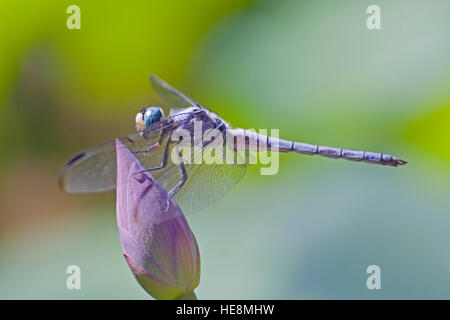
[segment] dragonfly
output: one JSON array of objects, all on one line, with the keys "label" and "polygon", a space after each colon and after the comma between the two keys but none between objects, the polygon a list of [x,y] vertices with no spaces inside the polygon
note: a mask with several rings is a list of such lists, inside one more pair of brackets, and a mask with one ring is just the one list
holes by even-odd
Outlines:
[{"label": "dragonfly", "polygon": [[[384,153],[330,147],[287,140],[233,127],[213,112],[152,74],[150,81],[158,96],[172,108],[166,118],[162,109],[155,106],[142,109],[136,116],[136,132],[128,136],[119,139],[136,157],[146,169],[177,203],[185,214],[197,212],[216,202],[244,176],[249,163],[243,159],[251,150],[255,151],[268,150],[278,152],[293,152],[308,155],[317,155],[337,159],[343,159],[395,167],[405,165],[405,161]],[[103,192],[116,189],[116,159],[115,140],[80,152],[67,161],[60,176],[60,187],[68,193],[86,193]],[[170,139],[176,131],[183,130],[194,136],[194,121],[200,121],[203,132],[209,129],[213,129],[224,135],[245,141],[240,144],[234,143],[226,145],[233,158],[244,160],[231,163],[185,162],[182,155],[175,161],[170,155],[183,141]],[[203,141],[188,150],[189,156],[195,157],[196,153],[200,152],[214,139]],[[249,137],[253,139],[254,144],[250,143]]]}]

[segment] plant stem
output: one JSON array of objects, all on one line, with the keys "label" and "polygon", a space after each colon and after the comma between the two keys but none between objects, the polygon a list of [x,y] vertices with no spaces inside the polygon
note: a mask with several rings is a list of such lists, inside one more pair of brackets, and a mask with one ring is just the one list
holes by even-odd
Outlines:
[{"label": "plant stem", "polygon": [[185,294],[177,298],[176,300],[198,300],[195,293],[192,291],[190,292]]}]

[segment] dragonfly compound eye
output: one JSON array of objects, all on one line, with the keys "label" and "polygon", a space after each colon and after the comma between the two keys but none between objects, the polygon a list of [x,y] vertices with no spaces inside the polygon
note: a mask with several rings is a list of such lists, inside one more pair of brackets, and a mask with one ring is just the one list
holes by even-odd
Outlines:
[{"label": "dragonfly compound eye", "polygon": [[145,109],[144,109],[136,115],[136,128],[140,131],[142,131],[148,128],[153,124],[159,122],[163,116],[163,113],[161,109],[157,107],[150,107]]}]

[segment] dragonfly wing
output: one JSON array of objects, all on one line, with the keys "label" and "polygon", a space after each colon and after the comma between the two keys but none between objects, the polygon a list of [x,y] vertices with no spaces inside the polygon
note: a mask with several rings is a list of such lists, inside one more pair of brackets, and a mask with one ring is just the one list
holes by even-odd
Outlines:
[{"label": "dragonfly wing", "polygon": [[[115,141],[110,142],[84,150],[70,159],[64,167],[60,176],[60,185],[63,190],[70,193],[82,193],[103,192],[115,189],[116,185],[116,158]],[[120,139],[131,151],[142,150],[150,146],[159,141],[159,132],[144,138],[138,133]],[[162,151],[158,148],[152,151],[152,156],[148,157],[145,153],[137,154],[137,158],[150,167],[152,162],[161,161],[157,154]]]},{"label": "dragonfly wing", "polygon": [[82,151],[70,159],[64,167],[60,176],[60,185],[63,190],[69,193],[83,193],[108,191],[115,188],[116,176],[116,166],[115,145],[112,141],[107,143],[94,147]]},{"label": "dragonfly wing", "polygon": [[194,107],[199,104],[193,100],[177,90],[173,88],[168,84],[154,75],[151,75],[150,80],[155,90],[161,99],[165,101],[170,107],[174,109],[181,108]]},{"label": "dragonfly wing", "polygon": [[200,211],[216,202],[226,193],[245,175],[247,168],[245,165],[213,164],[203,164],[201,165],[190,165],[187,169],[188,179],[185,184],[175,196],[174,199],[181,207],[186,214],[191,214]]},{"label": "dragonfly wing", "polygon": [[[199,164],[186,164],[187,181],[174,197],[174,199],[186,215],[198,212],[216,202],[238,182],[245,174],[247,170],[247,166],[242,160],[240,165],[238,160],[236,164],[216,163],[206,160],[207,156],[203,152],[203,162]],[[167,191],[174,187],[182,178],[179,166],[172,163],[170,167],[162,174],[157,179],[158,183]],[[232,155],[234,159],[242,159],[242,154],[233,150],[227,149],[228,155]],[[198,156],[198,151],[192,153],[192,159]]]},{"label": "dragonfly wing", "polygon": [[[109,191],[115,189],[116,181],[116,159],[115,142],[112,141],[101,145],[87,149],[79,153],[70,159],[64,167],[60,176],[60,185],[63,190],[70,193],[88,193]],[[145,132],[145,137],[140,133],[137,132],[119,140],[132,152],[141,151],[135,154],[136,158],[140,161],[143,166],[147,168],[152,168],[160,166],[162,162],[165,142],[170,138],[170,133],[179,126],[190,121],[189,118],[177,122],[163,121],[159,122]],[[156,178],[163,173],[169,168],[165,168],[151,173]],[[162,146],[155,148],[151,151],[147,152],[141,152],[154,145],[161,142]],[[165,139],[160,141],[161,136],[165,131]]]}]

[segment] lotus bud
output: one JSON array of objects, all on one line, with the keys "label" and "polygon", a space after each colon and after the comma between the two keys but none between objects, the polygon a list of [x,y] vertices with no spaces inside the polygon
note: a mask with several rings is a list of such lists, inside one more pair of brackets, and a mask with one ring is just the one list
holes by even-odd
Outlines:
[{"label": "lotus bud", "polygon": [[117,168],[117,221],[120,238],[126,261],[139,284],[151,295],[157,299],[182,299],[195,298],[194,289],[199,285],[200,269],[200,257],[196,240],[181,210],[173,200],[168,198],[167,192],[156,182],[149,172],[140,172],[145,169],[135,157],[120,140],[116,140]]}]

